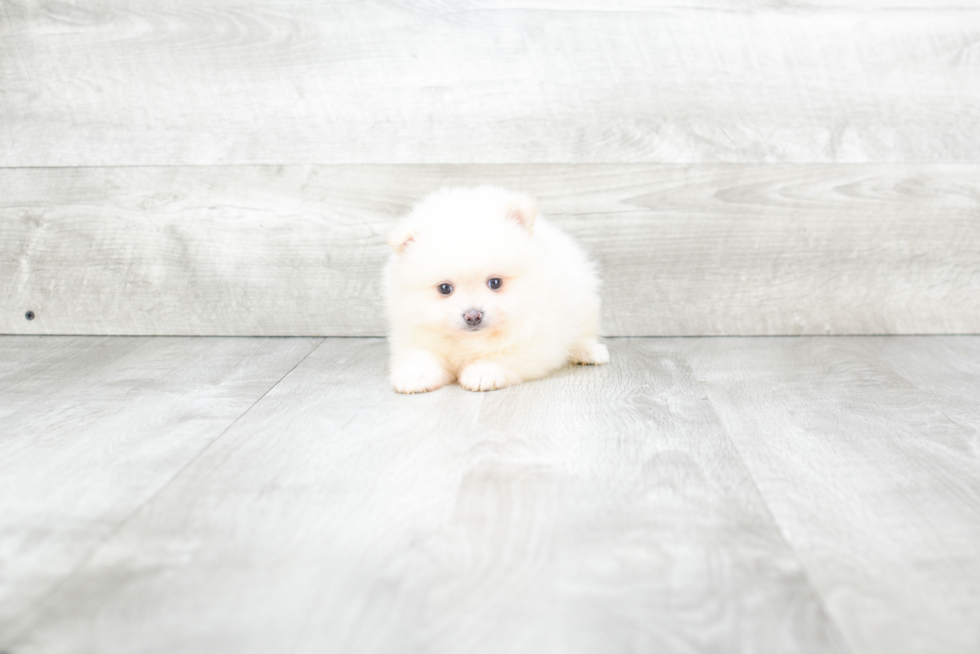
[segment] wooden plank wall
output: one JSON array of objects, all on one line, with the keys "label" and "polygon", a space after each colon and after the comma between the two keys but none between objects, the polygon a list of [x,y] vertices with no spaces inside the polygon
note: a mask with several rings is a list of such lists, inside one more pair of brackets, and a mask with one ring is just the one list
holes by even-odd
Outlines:
[{"label": "wooden plank wall", "polygon": [[420,195],[445,183],[503,183],[540,196],[542,209],[581,239],[602,264],[605,280],[604,332],[609,335],[980,333],[980,1],[866,0],[861,2],[749,0],[430,0],[286,3],[276,0],[163,1],[157,2],[4,0],[0,14],[0,333],[304,335],[376,335],[384,332],[377,295],[385,228]]}]

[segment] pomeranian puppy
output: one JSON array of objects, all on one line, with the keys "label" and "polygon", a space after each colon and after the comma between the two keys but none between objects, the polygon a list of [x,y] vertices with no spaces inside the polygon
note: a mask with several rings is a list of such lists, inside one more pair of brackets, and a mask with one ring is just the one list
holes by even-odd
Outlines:
[{"label": "pomeranian puppy", "polygon": [[495,390],[540,377],[568,363],[604,364],[609,361],[608,349],[598,342],[600,300],[598,292],[599,282],[594,265],[572,238],[539,216],[534,199],[492,186],[441,189],[418,203],[388,234],[388,243],[394,252],[386,268],[384,282],[390,346],[390,380],[395,390],[402,393],[428,392],[455,381],[470,391]]}]

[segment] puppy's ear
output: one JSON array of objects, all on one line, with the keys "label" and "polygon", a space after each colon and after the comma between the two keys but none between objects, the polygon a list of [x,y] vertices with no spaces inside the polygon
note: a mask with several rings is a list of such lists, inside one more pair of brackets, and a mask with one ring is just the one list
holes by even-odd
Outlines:
[{"label": "puppy's ear", "polygon": [[393,227],[387,234],[387,244],[397,253],[404,252],[406,247],[411,243],[416,235],[415,227],[406,221],[402,221]]},{"label": "puppy's ear", "polygon": [[506,206],[506,212],[507,218],[515,221],[522,226],[530,233],[533,229],[533,225],[538,214],[538,210],[536,202],[533,198],[525,195],[514,195],[508,202]]}]

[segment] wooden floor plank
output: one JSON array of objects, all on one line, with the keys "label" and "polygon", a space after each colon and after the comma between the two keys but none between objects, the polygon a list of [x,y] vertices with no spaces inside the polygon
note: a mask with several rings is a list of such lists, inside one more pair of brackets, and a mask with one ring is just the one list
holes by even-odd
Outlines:
[{"label": "wooden floor plank", "polygon": [[0,651],[4,649],[15,623],[31,615],[39,603],[85,560],[93,549],[236,420],[316,345],[315,339],[232,339],[21,337],[0,336]]},{"label": "wooden floor plank", "polygon": [[900,0],[847,3],[824,0],[784,2],[773,0],[687,2],[629,0],[564,3],[529,1],[308,2],[297,8],[274,0],[202,2],[167,0],[139,5],[111,0],[94,0],[85,4],[4,0],[0,28],[0,166],[344,163],[823,162],[967,162],[980,160],[980,79],[975,70],[980,12],[975,1]]},{"label": "wooden floor plank", "polygon": [[[919,390],[928,394],[929,402],[943,413],[948,420],[968,430],[980,430],[980,338],[961,338],[938,336],[929,338],[907,337],[874,339],[871,343],[870,351]],[[971,451],[975,454],[980,446],[980,441],[973,439]]]},{"label": "wooden floor plank", "polygon": [[841,647],[793,552],[787,548],[674,341],[611,340],[613,364],[598,368],[567,368],[548,379],[489,394],[470,394],[455,386],[415,397],[393,394],[383,376],[386,345],[382,340],[329,338],[87,561],[4,645],[19,654],[150,652],[463,652],[504,654],[518,652],[841,652]]},{"label": "wooden floor plank", "polygon": [[603,268],[603,324],[607,335],[740,335],[904,333],[980,333],[980,165],[763,165],[759,166],[527,165],[519,166],[314,166],[194,168],[0,169],[0,333],[351,336],[383,335],[380,273],[386,259],[385,231],[417,199],[442,185],[496,183],[538,195],[541,211],[577,237]]},{"label": "wooden floor plank", "polygon": [[701,339],[685,341],[692,365],[790,544],[797,550],[814,585],[854,651],[862,654],[929,653],[971,653],[980,650],[980,526],[980,337],[899,338]]}]

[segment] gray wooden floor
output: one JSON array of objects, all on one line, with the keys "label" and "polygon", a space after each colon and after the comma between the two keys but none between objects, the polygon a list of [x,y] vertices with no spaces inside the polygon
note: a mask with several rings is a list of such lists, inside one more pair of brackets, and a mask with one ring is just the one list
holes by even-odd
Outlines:
[{"label": "gray wooden floor", "polygon": [[0,337],[0,649],[12,653],[247,652],[745,652],[962,653],[980,651],[980,336],[610,339],[611,366],[565,369],[548,379],[493,393],[471,394],[454,387],[419,396],[397,396],[385,384],[383,339],[59,337]]}]

